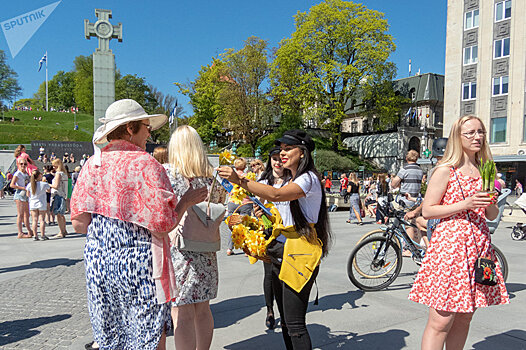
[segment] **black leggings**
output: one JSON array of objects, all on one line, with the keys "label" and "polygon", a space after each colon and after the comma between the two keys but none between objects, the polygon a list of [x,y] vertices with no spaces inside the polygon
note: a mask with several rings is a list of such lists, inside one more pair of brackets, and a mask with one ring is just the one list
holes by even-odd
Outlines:
[{"label": "black leggings", "polygon": [[282,333],[287,350],[308,350],[312,349],[311,340],[306,325],[306,315],[310,292],[319,271],[319,265],[314,271],[310,279],[299,294],[279,279],[280,266],[272,264],[272,284],[281,319]]},{"label": "black leggings", "polygon": [[274,296],[273,286],[272,279],[272,264],[270,263],[263,262],[264,270],[264,275],[263,286],[265,299],[265,303],[267,308],[267,311],[273,310]]}]

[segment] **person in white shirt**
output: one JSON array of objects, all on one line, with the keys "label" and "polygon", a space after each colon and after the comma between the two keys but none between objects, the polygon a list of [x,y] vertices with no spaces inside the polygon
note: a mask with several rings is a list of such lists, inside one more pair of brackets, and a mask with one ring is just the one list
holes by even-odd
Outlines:
[{"label": "person in white shirt", "polygon": [[[10,186],[11,188],[15,189],[14,199],[17,207],[17,218],[18,238],[32,238],[33,233],[30,227],[29,218],[29,210],[28,199],[26,191],[26,187],[29,181],[29,177],[27,173],[27,168],[28,162],[24,157],[19,157],[17,160],[18,169],[13,176]],[[23,222],[29,233],[27,234],[23,233],[22,224]]]},{"label": "person in white shirt", "polygon": [[42,173],[38,170],[33,170],[29,183],[26,188],[29,199],[29,206],[32,216],[32,229],[34,233],[34,240],[39,241],[37,229],[38,223],[40,220],[40,230],[42,239],[46,240],[50,239],[45,235],[45,229],[46,225],[45,221],[45,217],[47,210],[47,206],[46,193],[50,191],[51,186],[47,183],[42,181]]},{"label": "person in white shirt", "polygon": [[[257,182],[240,176],[230,167],[225,166],[218,168],[218,175],[268,201],[275,202],[290,202],[289,205],[277,207],[284,226],[276,225],[273,234],[278,236],[267,246],[266,257],[255,257],[272,261],[272,284],[281,318],[282,334],[287,349],[312,349],[312,344],[306,325],[306,315],[310,292],[318,274],[321,258],[327,255],[331,241],[331,235],[328,223],[325,193],[322,189],[321,178],[314,165],[312,155],[315,145],[310,136],[303,130],[289,130],[284,133],[283,137],[274,142],[281,147],[280,156],[284,168],[290,170],[292,178],[287,184],[279,188]],[[256,210],[256,215],[262,215],[262,210]],[[301,273],[302,279],[297,278],[298,273]]]}]

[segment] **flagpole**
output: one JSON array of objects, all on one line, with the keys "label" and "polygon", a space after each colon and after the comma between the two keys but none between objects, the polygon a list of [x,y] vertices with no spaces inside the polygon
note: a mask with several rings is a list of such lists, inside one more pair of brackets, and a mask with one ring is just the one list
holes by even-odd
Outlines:
[{"label": "flagpole", "polygon": [[48,104],[48,73],[47,56],[47,50],[45,55],[46,59],[46,111],[49,111]]}]

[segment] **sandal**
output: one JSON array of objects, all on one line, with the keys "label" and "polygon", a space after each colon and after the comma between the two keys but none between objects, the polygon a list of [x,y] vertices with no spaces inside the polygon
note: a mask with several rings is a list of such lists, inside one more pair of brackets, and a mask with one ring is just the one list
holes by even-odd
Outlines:
[{"label": "sandal", "polygon": [[352,223],[351,220],[347,220],[346,223],[351,224]]},{"label": "sandal", "polygon": [[92,341],[92,342],[85,344],[85,349],[88,350],[99,350],[99,347],[93,347],[93,345],[95,342],[96,341]]},{"label": "sandal", "polygon": [[32,237],[31,235],[27,234],[21,234],[23,235],[18,235],[18,237],[16,238],[21,239],[27,239]]}]

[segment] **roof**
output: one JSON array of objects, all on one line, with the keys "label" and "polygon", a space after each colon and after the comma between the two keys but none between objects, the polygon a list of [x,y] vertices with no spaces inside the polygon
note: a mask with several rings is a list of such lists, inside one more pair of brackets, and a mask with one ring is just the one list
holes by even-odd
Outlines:
[{"label": "roof", "polygon": [[351,151],[356,153],[365,158],[375,158],[394,157],[398,157],[400,150],[400,146],[401,142],[399,133],[390,133],[367,135],[348,137],[343,140],[343,144]]},{"label": "roof", "polygon": [[[432,73],[424,73],[426,74],[417,75],[405,78],[399,79],[393,81],[393,87],[396,93],[398,93],[410,99],[413,91],[416,95],[416,100],[411,103],[417,103],[427,101],[438,101],[443,102],[444,98],[444,75]],[[353,97],[349,99],[345,107],[346,114],[361,112],[364,110],[363,101],[364,93],[359,89]],[[354,101],[354,109],[353,106],[353,99]]]}]

